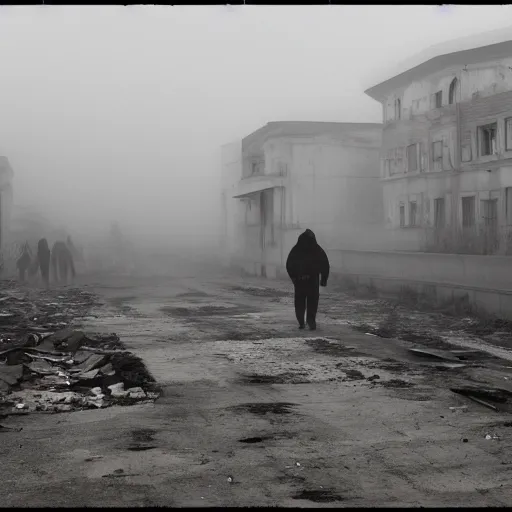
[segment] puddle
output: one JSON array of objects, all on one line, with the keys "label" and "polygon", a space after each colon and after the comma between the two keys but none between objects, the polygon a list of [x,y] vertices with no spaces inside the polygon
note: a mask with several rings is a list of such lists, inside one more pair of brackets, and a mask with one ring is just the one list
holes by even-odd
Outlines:
[{"label": "puddle", "polygon": [[294,495],[292,499],[301,500],[306,500],[318,503],[325,503],[332,502],[343,501],[346,499],[341,496],[337,494],[332,490],[326,489],[320,489],[318,490],[304,490]]},{"label": "puddle", "polygon": [[290,410],[298,404],[289,403],[285,402],[272,402],[270,403],[251,403],[241,404],[236,406],[228,407],[228,409],[237,412],[246,412],[257,415],[275,414],[277,415],[286,414],[290,414],[294,411]]},{"label": "puddle", "polygon": [[266,436],[262,437],[252,437],[238,440],[240,441],[238,442],[249,444],[253,444],[262,442],[267,440],[271,440],[274,438],[271,436]]}]

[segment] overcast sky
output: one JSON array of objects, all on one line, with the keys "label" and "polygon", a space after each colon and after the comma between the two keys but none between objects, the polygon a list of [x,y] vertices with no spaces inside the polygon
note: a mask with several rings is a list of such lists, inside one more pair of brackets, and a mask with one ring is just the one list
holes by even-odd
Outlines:
[{"label": "overcast sky", "polygon": [[512,6],[302,6],[178,7],[162,6],[0,7],[0,152],[9,158],[15,173],[14,194],[17,205],[33,204],[71,227],[86,220],[93,226],[109,225],[112,220],[168,236],[180,227],[202,232],[215,229],[218,197],[219,145],[244,137],[268,121],[293,120],[380,122],[381,106],[362,93],[375,70],[391,66],[430,45],[511,24]]}]

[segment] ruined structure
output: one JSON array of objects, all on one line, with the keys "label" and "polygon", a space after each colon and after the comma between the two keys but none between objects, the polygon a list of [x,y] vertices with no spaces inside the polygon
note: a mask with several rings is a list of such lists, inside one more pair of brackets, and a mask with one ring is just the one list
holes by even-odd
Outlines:
[{"label": "ruined structure", "polygon": [[4,248],[9,230],[13,195],[12,187],[13,171],[11,166],[7,158],[3,156],[0,156],[0,249]]},{"label": "ruined structure", "polygon": [[381,174],[383,185],[386,226],[393,235],[397,249],[490,253],[507,250],[508,232],[512,219],[512,29],[492,32],[436,46],[419,55],[401,67],[395,75],[368,89],[365,93],[381,103],[383,108],[383,133],[381,157]]},{"label": "ruined structure", "polygon": [[223,147],[224,199],[224,236],[226,251],[232,255],[231,260],[252,274],[272,277],[283,268],[288,252],[295,243],[300,232],[307,228],[312,229],[325,249],[345,247],[368,249],[379,247],[383,214],[381,185],[379,178],[379,152],[381,141],[381,125],[368,123],[272,122],[243,139],[240,146],[232,145]]}]

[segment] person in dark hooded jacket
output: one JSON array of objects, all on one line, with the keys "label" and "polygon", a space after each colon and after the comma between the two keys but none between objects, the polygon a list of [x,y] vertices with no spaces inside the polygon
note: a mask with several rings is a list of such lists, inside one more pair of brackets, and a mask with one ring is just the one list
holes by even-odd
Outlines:
[{"label": "person in dark hooded jacket", "polygon": [[73,280],[76,275],[72,254],[67,245],[62,241],[58,241],[53,244],[51,255],[51,262],[54,279],[57,283],[67,284],[68,278],[69,274]]},{"label": "person in dark hooded jacket", "polygon": [[316,330],[316,317],[319,299],[319,285],[325,288],[329,275],[330,267],[328,258],[325,252],[316,241],[315,233],[308,229],[298,237],[297,244],[293,247],[288,256],[286,264],[287,271],[295,287],[295,311],[300,330],[305,327],[304,318],[305,313],[308,326],[312,330]]},{"label": "person in dark hooded jacket", "polygon": [[26,273],[30,266],[31,262],[31,250],[27,241],[23,246],[21,255],[17,261],[17,267],[19,274],[19,278],[20,282],[25,283],[25,277]]},{"label": "person in dark hooded jacket", "polygon": [[50,286],[49,285],[50,259],[51,253],[46,238],[41,238],[38,243],[37,257],[43,281],[46,287]]}]

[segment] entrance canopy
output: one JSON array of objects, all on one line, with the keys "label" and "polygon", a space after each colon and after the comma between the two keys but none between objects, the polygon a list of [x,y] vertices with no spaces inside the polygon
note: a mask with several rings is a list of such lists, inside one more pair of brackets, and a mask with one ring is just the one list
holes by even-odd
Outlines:
[{"label": "entrance canopy", "polygon": [[284,178],[279,176],[260,175],[240,180],[237,185],[237,189],[233,198],[243,198],[262,191],[265,190],[284,186]]}]

